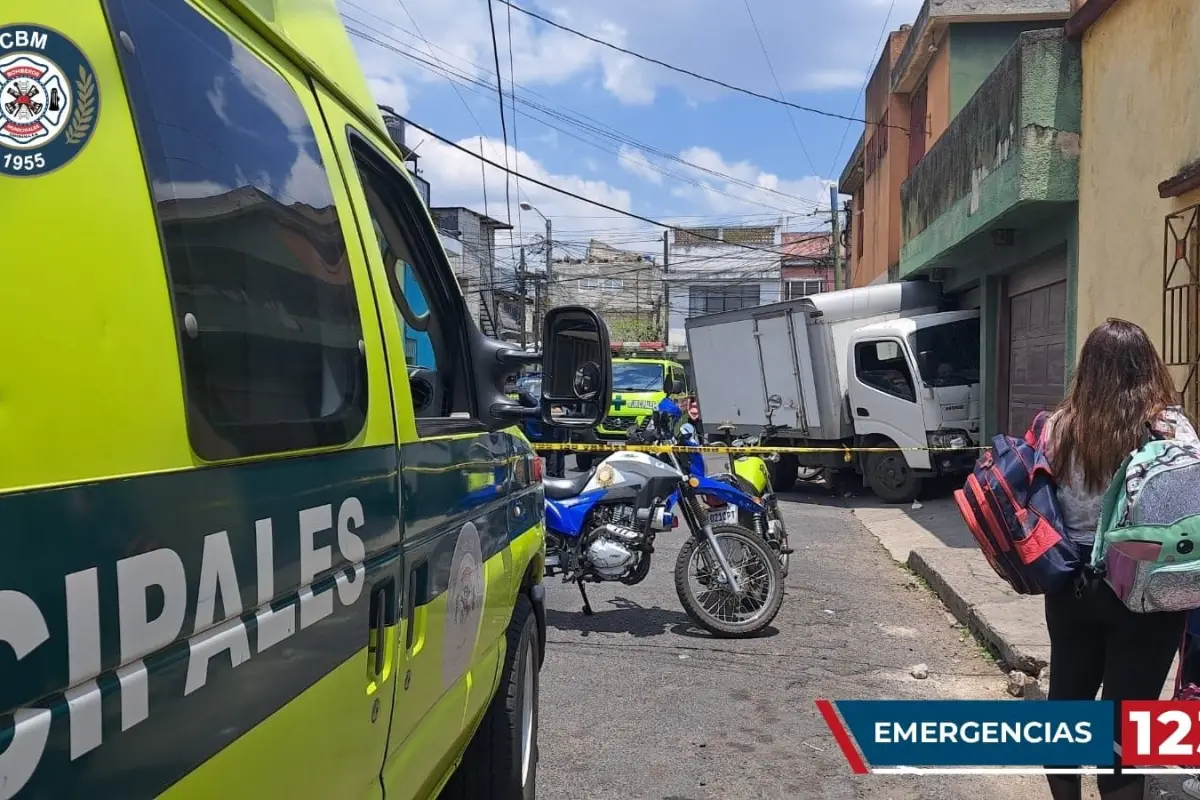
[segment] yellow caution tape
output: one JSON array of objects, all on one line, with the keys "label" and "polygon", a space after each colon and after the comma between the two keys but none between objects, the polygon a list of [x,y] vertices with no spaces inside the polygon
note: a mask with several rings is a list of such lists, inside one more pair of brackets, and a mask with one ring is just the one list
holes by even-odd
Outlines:
[{"label": "yellow caution tape", "polygon": [[917,451],[936,453],[961,453],[965,451],[984,451],[986,447],[978,446],[963,448],[909,447],[892,446],[886,447],[809,447],[781,446],[777,447],[749,446],[737,447],[722,445],[690,446],[654,444],[624,444],[615,442],[598,444],[586,443],[538,443],[533,445],[536,451],[600,452],[631,451],[657,454],[670,453],[680,454],[751,455],[833,453],[844,454],[846,461],[850,461],[852,453],[871,453]]}]

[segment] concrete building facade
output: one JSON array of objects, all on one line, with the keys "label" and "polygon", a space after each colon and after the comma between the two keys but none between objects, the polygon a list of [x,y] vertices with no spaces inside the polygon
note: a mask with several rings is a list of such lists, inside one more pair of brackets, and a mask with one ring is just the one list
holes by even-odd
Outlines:
[{"label": "concrete building facade", "polygon": [[964,308],[978,308],[981,313],[981,383],[984,433],[1023,433],[1036,411],[1056,405],[1064,394],[1075,334],[1076,197],[1080,148],[1081,63],[1078,45],[1066,39],[1061,28],[1023,32],[910,175],[902,188],[903,238],[900,277],[933,279]]},{"label": "concrete building facade", "polygon": [[866,122],[864,132],[840,176],[840,192],[850,196],[850,230],[847,286],[861,286],[898,279],[904,233],[901,221],[900,187],[999,63],[1021,33],[1061,23],[1069,13],[1069,0],[927,0],[914,23],[891,33],[869,81],[864,104]]},{"label": "concrete building facade", "polygon": [[782,236],[781,287],[781,299],[790,300],[834,290],[834,255],[831,232],[784,232]]},{"label": "concrete building facade", "polygon": [[503,230],[511,230],[513,226],[464,207],[437,207],[429,209],[442,236],[449,260],[473,316],[483,332],[489,336],[515,342],[520,336],[520,316],[503,311],[508,304],[502,302],[503,293],[512,291],[514,284],[512,277],[499,274],[496,265],[496,232]]},{"label": "concrete building facade", "polygon": [[1082,42],[1082,128],[1084,143],[1079,172],[1078,329],[1075,346],[1079,347],[1089,330],[1111,316],[1139,323],[1154,339],[1174,375],[1189,412],[1200,416],[1197,382],[1200,359],[1200,82],[1196,81],[1200,70],[1200,3],[1190,0],[1090,0],[1080,5],[1066,28]]},{"label": "concrete building facade", "polygon": [[782,223],[773,225],[739,226],[676,229],[671,235],[668,260],[663,274],[668,312],[667,343],[670,347],[686,347],[685,320],[691,316],[756,306],[779,301],[781,290]]},{"label": "concrete building facade", "polygon": [[593,308],[606,321],[612,341],[651,341],[661,339],[663,327],[663,279],[661,266],[655,257],[638,251],[621,250],[593,238],[589,243],[585,257],[581,259],[556,259],[553,265],[553,285],[549,293],[550,305],[577,304]]}]

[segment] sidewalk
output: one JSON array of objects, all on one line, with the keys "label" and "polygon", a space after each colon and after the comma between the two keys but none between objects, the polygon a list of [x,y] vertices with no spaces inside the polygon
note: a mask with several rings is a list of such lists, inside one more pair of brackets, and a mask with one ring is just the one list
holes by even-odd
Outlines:
[{"label": "sidewalk", "polygon": [[[882,544],[894,560],[909,567],[929,584],[957,620],[995,649],[1006,672],[1015,669],[1034,675],[1049,664],[1049,643],[1041,597],[1020,596],[995,574],[984,558],[949,495],[921,501],[921,507],[883,505],[866,495],[847,499],[855,515]],[[1182,776],[1150,776],[1145,797],[1149,800],[1187,799],[1180,789]],[[1177,664],[1173,664],[1169,679],[1164,687],[1162,699],[1169,699]]]},{"label": "sidewalk", "polygon": [[853,512],[883,544],[895,560],[906,565],[929,584],[958,620],[993,646],[1008,669],[1016,669],[1035,675],[1049,663],[1049,643],[1041,598],[1018,595],[991,570],[965,525],[951,496],[926,500],[919,510],[906,505],[856,508]]},{"label": "sidewalk", "polygon": [[919,507],[882,505],[867,497],[850,498],[852,512],[885,547],[895,561],[905,565],[927,582],[956,618],[995,649],[1007,670],[1015,669],[1034,675],[1049,664],[1049,638],[1045,625],[1042,597],[1018,595],[991,569],[963,521],[951,496],[939,496],[921,502]]}]

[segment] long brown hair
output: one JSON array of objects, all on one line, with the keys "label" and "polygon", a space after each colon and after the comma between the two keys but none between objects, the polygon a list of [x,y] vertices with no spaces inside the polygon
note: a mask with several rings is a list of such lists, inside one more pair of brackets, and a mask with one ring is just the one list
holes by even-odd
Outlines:
[{"label": "long brown hair", "polygon": [[1127,455],[1138,447],[1144,423],[1154,421],[1163,410],[1177,402],[1174,383],[1166,366],[1143,329],[1136,324],[1120,319],[1110,318],[1090,333],[1082,349],[1077,367],[1053,430],[1052,467],[1060,479],[1068,478],[1072,464],[1080,468],[1087,491],[1102,491]]}]

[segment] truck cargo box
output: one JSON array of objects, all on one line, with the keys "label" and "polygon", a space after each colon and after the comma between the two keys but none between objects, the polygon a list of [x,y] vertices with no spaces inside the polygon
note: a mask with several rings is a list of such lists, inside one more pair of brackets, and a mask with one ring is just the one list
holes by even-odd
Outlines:
[{"label": "truck cargo box", "polygon": [[[805,298],[688,319],[685,324],[698,395],[708,429],[731,422],[739,432],[756,430],[769,423],[790,428],[790,436],[814,440],[836,440],[852,437],[853,427],[845,408],[846,378],[846,343],[851,332],[867,324],[940,311],[943,304],[939,289],[933,283],[909,281],[820,294]],[[781,406],[771,415],[767,399],[776,394]]]}]

